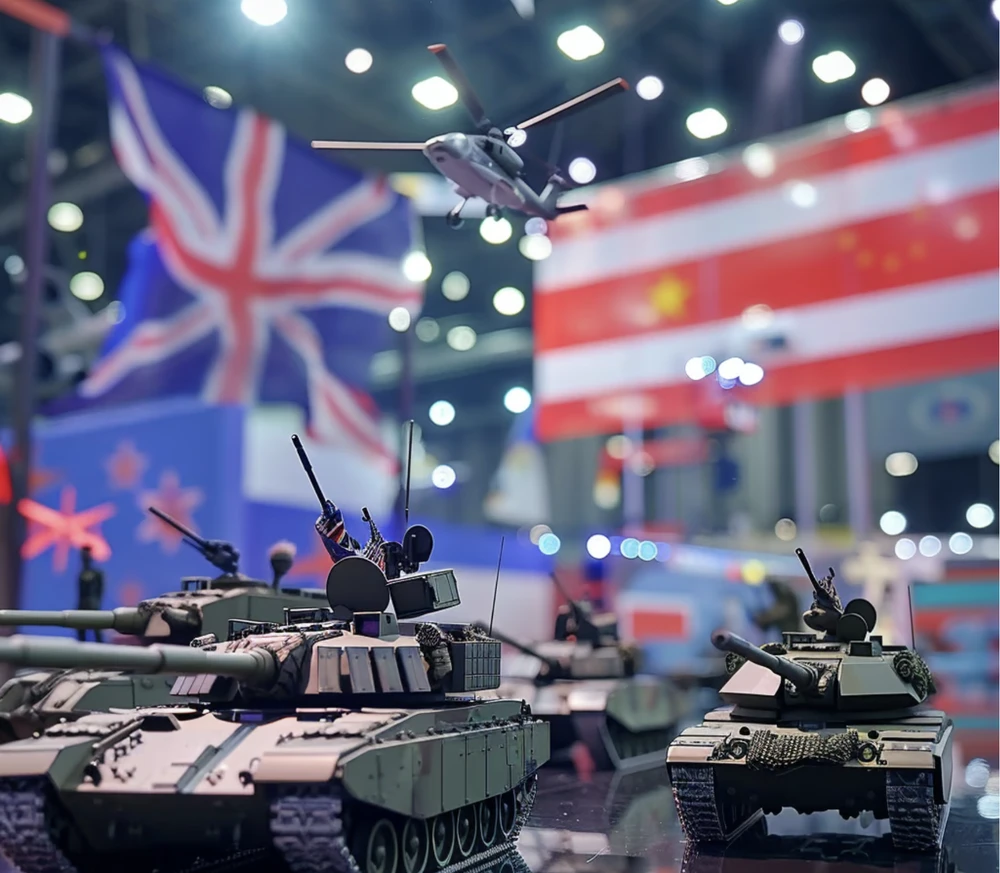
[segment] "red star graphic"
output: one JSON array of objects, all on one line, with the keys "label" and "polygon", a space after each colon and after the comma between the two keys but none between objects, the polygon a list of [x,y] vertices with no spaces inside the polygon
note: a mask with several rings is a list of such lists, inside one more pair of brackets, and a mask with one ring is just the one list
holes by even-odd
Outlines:
[{"label": "red star graphic", "polygon": [[[29,473],[28,492],[32,494],[44,489],[59,478],[59,474],[53,471],[34,467]],[[0,445],[0,504],[6,505],[12,501],[12,487],[7,456],[4,449]]]},{"label": "red star graphic", "polygon": [[104,561],[111,557],[111,549],[99,532],[90,530],[115,514],[116,509],[112,503],[105,503],[80,512],[75,512],[76,488],[68,485],[61,490],[59,510],[52,509],[29,499],[20,500],[18,509],[34,528],[22,548],[22,555],[25,560],[30,560],[52,546],[54,551],[53,568],[60,573],[66,570],[70,547],[78,549],[90,545],[95,560]]},{"label": "red star graphic", "polygon": [[130,490],[139,485],[142,475],[148,466],[148,460],[146,456],[139,452],[131,441],[121,441],[115,451],[105,462],[105,468],[109,476],[111,487],[118,489]]},{"label": "red star graphic", "polygon": [[330,557],[317,533],[318,544],[310,555],[301,559],[297,559],[288,575],[292,577],[303,577],[312,579],[320,584],[325,584],[327,576],[332,565]]},{"label": "red star graphic", "polygon": [[141,583],[131,579],[125,581],[119,586],[117,594],[117,602],[122,606],[136,606],[143,598],[143,587]]},{"label": "red star graphic", "polygon": [[197,528],[192,518],[192,511],[202,503],[204,498],[201,490],[197,487],[181,488],[176,471],[168,470],[161,473],[158,490],[141,491],[138,498],[138,505],[146,514],[137,531],[138,539],[147,542],[159,542],[163,551],[176,552],[183,541],[183,535],[171,526],[147,512],[149,506],[153,506],[171,517],[181,524],[197,533]]}]

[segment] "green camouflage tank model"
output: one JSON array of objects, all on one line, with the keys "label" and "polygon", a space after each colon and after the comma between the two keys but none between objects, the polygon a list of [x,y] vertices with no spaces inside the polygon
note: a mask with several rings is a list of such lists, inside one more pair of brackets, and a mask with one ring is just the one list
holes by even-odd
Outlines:
[{"label": "green camouflage tank model", "polygon": [[857,599],[842,607],[831,576],[817,581],[801,549],[796,551],[816,591],[812,607],[804,616],[805,624],[820,633],[783,633],[783,641],[759,648],[726,631],[715,631],[711,642],[727,654],[728,681],[719,693],[730,706],[708,713],[703,723],[682,732],[669,746],[666,763],[681,824],[691,842],[726,842],[757,822],[761,815],[790,807],[803,814],[836,809],[846,819],[866,813],[888,821],[894,846],[899,850],[935,852],[943,837],[952,785],[952,721],[943,711],[915,710],[936,688],[924,661],[908,647],[885,645],[873,631],[877,612],[868,601]]},{"label": "green camouflage tank model", "polygon": [[568,603],[557,615],[554,640],[529,646],[495,631],[494,636],[524,654],[507,666],[498,694],[524,700],[536,715],[551,723],[553,748],[568,753],[576,743],[583,743],[597,769],[647,766],[660,759],[682,710],[681,692],[659,677],[637,675],[638,651],[620,642],[614,615],[592,613],[589,606],[570,599],[556,578],[552,577]]},{"label": "green camouflage tank model", "polygon": [[[294,545],[279,542],[269,553],[274,576],[271,583],[248,578],[238,572],[239,552],[228,543],[203,539],[152,507],[151,511],[181,531],[188,542],[222,572],[217,578],[189,577],[182,580],[182,589],[140,602],[137,606],[105,610],[36,611],[0,610],[0,626],[40,626],[98,630],[111,629],[145,644],[160,642],[184,645],[205,634],[225,638],[230,619],[280,622],[285,609],[324,606],[327,598],[321,589],[281,589],[278,584],[294,563]],[[171,701],[172,676],[138,675],[112,668],[95,670],[28,671],[19,673],[0,687],[0,742],[28,737],[44,727],[91,712],[154,705]]]}]

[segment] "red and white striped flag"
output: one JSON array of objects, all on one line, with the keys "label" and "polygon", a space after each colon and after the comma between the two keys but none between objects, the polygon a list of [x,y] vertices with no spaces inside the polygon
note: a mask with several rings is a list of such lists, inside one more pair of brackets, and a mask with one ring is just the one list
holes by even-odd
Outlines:
[{"label": "red and white striped flag", "polygon": [[[782,404],[996,367],[1000,337],[998,222],[1000,159],[996,86],[871,110],[869,129],[851,134],[842,120],[828,122],[796,140],[757,147],[753,163],[736,158],[695,180],[712,165],[699,159],[594,190],[589,211],[565,216],[552,226],[553,254],[538,264],[535,283],[536,397],[540,437],[550,439],[614,432],[638,417],[646,427],[696,420],[708,380],[695,383],[685,376],[685,362],[700,355],[738,355],[764,366],[764,380],[732,397],[763,404]],[[748,329],[747,309],[763,305],[772,322],[763,334]]]}]

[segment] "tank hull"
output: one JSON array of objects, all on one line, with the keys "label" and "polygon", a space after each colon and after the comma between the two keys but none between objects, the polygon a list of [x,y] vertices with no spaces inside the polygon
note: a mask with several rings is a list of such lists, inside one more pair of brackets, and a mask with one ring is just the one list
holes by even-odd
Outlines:
[{"label": "tank hull", "polygon": [[373,857],[396,853],[398,871],[404,871],[403,849],[426,860],[426,870],[486,860],[511,848],[534,800],[535,772],[549,757],[548,726],[524,713],[519,701],[464,699],[431,709],[320,709],[276,713],[262,710],[218,713],[183,707],[149,709],[123,714],[97,714],[51,728],[37,738],[9,743],[0,749],[0,849],[25,873],[96,869],[112,860],[137,871],[165,865],[165,857],[179,864],[276,852],[293,871],[339,870],[354,873],[374,868]]},{"label": "tank hull", "polygon": [[928,711],[893,717],[845,715],[839,723],[769,723],[735,714],[730,707],[707,714],[705,721],[682,732],[668,747],[666,763],[681,824],[691,842],[727,842],[762,816],[789,807],[801,813],[835,810],[848,819],[866,811],[881,819],[888,819],[894,845],[902,851],[936,851],[944,832],[952,781],[952,721],[942,712]]},{"label": "tank hull", "polygon": [[598,769],[628,769],[646,767],[659,761],[680,717],[678,697],[670,683],[655,677],[638,676],[629,678],[605,680],[558,680],[542,686],[528,681],[504,680],[498,690],[500,697],[524,700],[535,716],[551,723],[553,752],[568,752],[576,743],[583,743]]}]

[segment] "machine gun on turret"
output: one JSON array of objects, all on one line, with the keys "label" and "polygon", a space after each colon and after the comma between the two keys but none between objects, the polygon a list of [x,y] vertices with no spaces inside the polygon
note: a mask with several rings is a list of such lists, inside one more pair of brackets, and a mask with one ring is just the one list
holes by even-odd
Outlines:
[{"label": "machine gun on turret", "polygon": [[196,550],[226,576],[234,576],[238,575],[239,552],[233,545],[225,541],[204,539],[183,525],[175,519],[155,507],[149,506],[148,511],[167,524],[182,534],[184,542]]},{"label": "machine gun on turret", "polygon": [[574,637],[580,641],[590,643],[596,647],[617,645],[619,641],[616,617],[609,613],[595,615],[588,605],[578,602],[570,596],[555,573],[551,573],[551,578],[557,589],[566,601],[566,606],[561,608],[556,619],[554,639],[562,641]]}]

